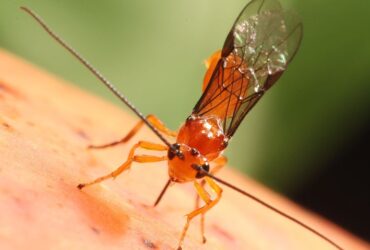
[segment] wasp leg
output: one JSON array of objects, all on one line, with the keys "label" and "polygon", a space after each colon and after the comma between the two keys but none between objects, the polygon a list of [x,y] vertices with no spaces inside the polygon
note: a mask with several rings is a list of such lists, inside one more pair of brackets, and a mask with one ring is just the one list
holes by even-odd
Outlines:
[{"label": "wasp leg", "polygon": [[[227,157],[223,156],[220,156],[211,162],[211,164],[214,166],[211,166],[212,168],[210,172],[211,174],[215,174],[217,172],[223,167],[226,165],[227,161]],[[205,230],[205,214],[203,213],[202,212],[200,222],[202,241],[204,243],[206,243]],[[200,206],[200,197],[198,194],[196,197],[196,208],[197,210]],[[203,179],[201,183],[201,185],[203,188],[206,182],[206,181]]]},{"label": "wasp leg", "polygon": [[225,166],[228,160],[227,157],[223,156],[219,156],[219,157],[215,159],[210,163],[212,164],[211,167],[210,173],[213,174],[217,173],[221,168]]},{"label": "wasp leg", "polygon": [[[115,146],[115,145],[128,142],[142,127],[144,125],[144,121],[140,120],[131,130],[126,136],[119,140],[105,144],[101,145],[89,145],[89,148],[100,149]],[[168,136],[175,137],[177,136],[177,133],[167,128],[156,116],[152,115],[148,115],[146,118],[154,127],[164,134]]]},{"label": "wasp leg", "polygon": [[102,176],[98,178],[93,181],[87,183],[79,184],[78,187],[80,189],[84,188],[84,187],[99,183],[104,180],[108,179],[109,178],[114,178],[116,177],[124,171],[130,168],[132,162],[136,162],[145,163],[162,161],[167,160],[167,156],[162,156],[140,155],[135,155],[135,151],[137,148],[141,148],[149,150],[162,151],[167,151],[168,147],[164,145],[149,142],[145,141],[140,141],[134,145],[131,149],[128,157],[126,161],[119,167],[108,175]]},{"label": "wasp leg", "polygon": [[210,196],[201,184],[200,184],[196,181],[194,181],[194,185],[198,194],[205,203],[205,205],[195,210],[188,214],[187,215],[187,220],[182,232],[179,243],[178,248],[178,250],[182,249],[181,247],[185,237],[187,231],[191,220],[196,216],[200,214],[204,214],[215,205],[217,204],[220,199],[222,194],[222,190],[211,178],[207,177],[205,177],[206,182],[215,193],[216,197],[213,201],[210,197]]},{"label": "wasp leg", "polygon": [[214,71],[215,71],[218,62],[221,58],[222,51],[220,50],[219,50],[215,52],[206,60],[204,62],[205,65],[207,70],[204,77],[203,82],[202,89],[202,91],[203,93],[207,86],[209,84]]}]

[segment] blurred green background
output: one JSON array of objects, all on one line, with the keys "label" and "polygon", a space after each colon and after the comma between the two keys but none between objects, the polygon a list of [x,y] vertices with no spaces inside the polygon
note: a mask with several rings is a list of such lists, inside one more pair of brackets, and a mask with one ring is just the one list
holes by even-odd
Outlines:
[{"label": "blurred green background", "polygon": [[[171,128],[176,129],[190,113],[201,93],[201,85],[205,70],[202,61],[221,47],[233,21],[248,1],[242,0],[178,0],[148,1],[140,0],[124,1],[120,0],[100,1],[83,0],[43,1],[34,0],[24,1],[0,0],[0,46],[9,50],[62,77],[119,104],[117,100],[62,48],[48,37],[31,19],[17,8],[22,5],[29,6],[40,14],[48,24],[122,90],[133,103],[145,114],[155,113]],[[303,1],[282,1],[285,7],[295,9],[301,17],[304,24],[304,36],[301,48],[285,74],[275,87],[271,89],[247,117],[232,140],[226,154],[230,160],[230,164],[278,191],[293,196],[295,192],[313,184],[331,160],[339,154],[345,153],[346,149],[369,123],[370,91],[370,1],[358,0],[353,1],[315,0]],[[351,179],[351,170],[355,168],[349,159],[347,178]],[[333,176],[336,169],[331,169]]]}]

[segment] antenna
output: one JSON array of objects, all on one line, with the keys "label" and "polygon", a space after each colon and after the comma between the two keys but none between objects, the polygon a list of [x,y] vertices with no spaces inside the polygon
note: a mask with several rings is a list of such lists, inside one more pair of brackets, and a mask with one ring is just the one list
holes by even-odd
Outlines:
[{"label": "antenna", "polygon": [[97,77],[99,81],[109,88],[109,90],[123,102],[151,129],[171,150],[176,151],[172,145],[165,138],[144,116],[122,93],[120,93],[118,89],[108,80],[94,67],[76,51],[70,46],[51,29],[35,12],[30,9],[23,6],[19,8],[24,11],[30,15],[33,19],[37,21],[46,32],[53,38],[63,47],[86,67],[91,73]]},{"label": "antenna", "polygon": [[295,218],[270,205],[253,195],[237,187],[232,184],[225,181],[211,174],[204,169],[200,166],[196,165],[193,165],[194,169],[209,177],[226,186],[246,196],[260,204],[275,212],[293,222],[294,222],[299,225],[313,233],[333,246],[339,250],[343,250],[343,248],[338,245],[333,241],[314,229]]}]

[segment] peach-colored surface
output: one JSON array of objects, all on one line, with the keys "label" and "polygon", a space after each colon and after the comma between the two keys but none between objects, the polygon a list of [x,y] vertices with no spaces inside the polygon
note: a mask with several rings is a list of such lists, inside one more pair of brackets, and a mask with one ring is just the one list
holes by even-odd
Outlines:
[{"label": "peach-colored surface", "polygon": [[[149,130],[144,129],[127,144],[104,150],[87,150],[86,146],[91,143],[102,143],[122,137],[135,123],[137,119],[111,104],[84,92],[5,52],[0,50],[0,249],[175,249],[185,220],[184,215],[194,208],[195,194],[191,184],[182,184],[171,187],[157,208],[151,207],[167,178],[167,165],[159,163],[142,165],[135,164],[129,172],[123,174],[116,179],[80,191],[76,187],[79,183],[88,181],[112,170],[124,161],[130,145],[140,138],[158,141]],[[334,249],[330,245],[311,233],[237,193],[225,188],[224,196],[219,204],[206,215],[206,235],[208,240],[205,245],[200,244],[199,220],[193,221],[183,249]],[[226,167],[219,175],[312,226],[335,241],[346,249],[369,249],[369,245],[336,226],[308,212],[257,183]]]}]

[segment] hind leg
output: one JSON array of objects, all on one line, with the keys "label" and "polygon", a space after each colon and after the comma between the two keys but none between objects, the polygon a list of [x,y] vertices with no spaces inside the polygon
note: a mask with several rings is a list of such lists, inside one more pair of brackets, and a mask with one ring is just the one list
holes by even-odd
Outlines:
[{"label": "hind leg", "polygon": [[[89,148],[98,149],[100,149],[114,146],[119,144],[128,142],[142,127],[144,125],[144,121],[140,120],[131,130],[126,136],[119,140],[104,144],[100,145],[90,145]],[[176,137],[177,133],[174,131],[172,131],[165,126],[162,121],[158,120],[160,119],[153,115],[148,115],[146,118],[154,127],[167,136]]]}]

